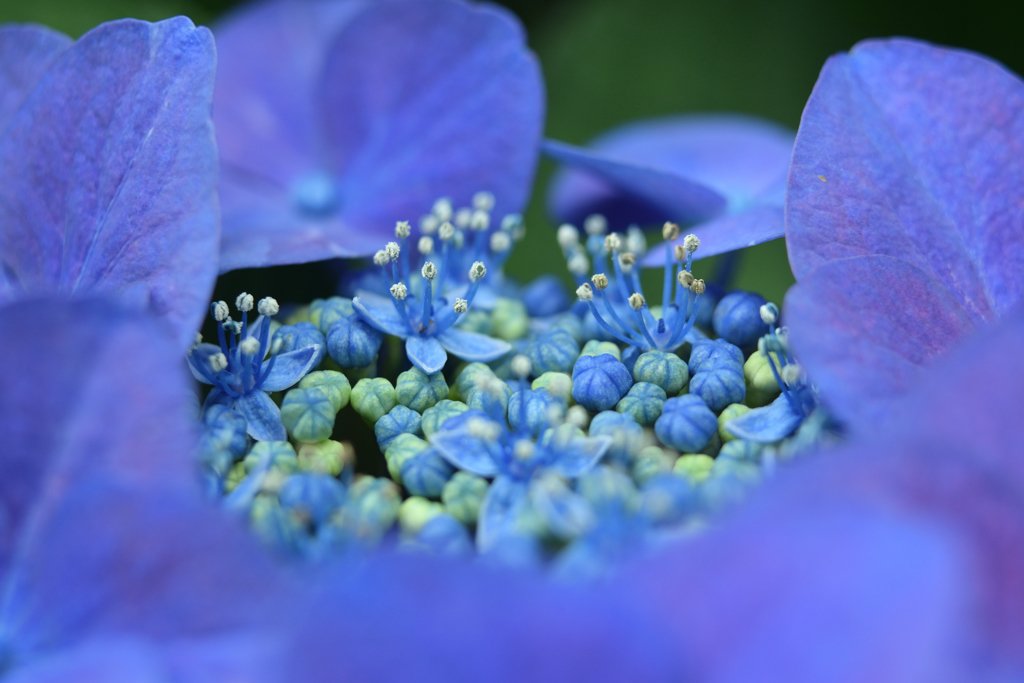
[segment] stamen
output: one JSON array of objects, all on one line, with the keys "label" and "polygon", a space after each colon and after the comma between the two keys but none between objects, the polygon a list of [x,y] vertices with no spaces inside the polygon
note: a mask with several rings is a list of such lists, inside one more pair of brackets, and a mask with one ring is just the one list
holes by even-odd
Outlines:
[{"label": "stamen", "polygon": [[621,245],[621,241],[619,235],[616,233],[611,233],[605,237],[605,249],[608,251],[613,253],[618,251]]},{"label": "stamen", "polygon": [[436,233],[441,222],[437,216],[431,214],[421,217],[419,224],[421,233],[424,234],[431,234]]},{"label": "stamen", "polygon": [[507,251],[511,248],[512,242],[511,238],[507,232],[495,232],[490,239],[490,248],[492,252],[499,253]]},{"label": "stamen", "polygon": [[481,191],[474,194],[472,198],[472,204],[475,209],[486,212],[490,212],[493,208],[495,204],[495,197],[491,192],[485,191]]},{"label": "stamen", "polygon": [[584,224],[584,230],[589,235],[603,235],[607,230],[607,220],[602,214],[592,214],[585,219]]},{"label": "stamen", "polygon": [[[526,439],[518,439],[513,446],[513,454],[515,458],[521,461],[528,461],[533,457],[536,451],[536,445],[533,441]],[[523,397],[524,403],[525,401],[525,397]]]},{"label": "stamen", "polygon": [[627,274],[631,272],[636,261],[635,255],[631,253],[624,253],[619,255],[619,263],[623,272]]},{"label": "stamen", "polygon": [[228,365],[227,357],[222,353],[218,353],[210,356],[209,359],[209,366],[214,373],[218,373],[226,369]]},{"label": "stamen", "polygon": [[510,361],[510,369],[513,375],[520,378],[527,377],[530,373],[532,368],[532,364],[529,358],[522,354],[518,354]]},{"label": "stamen", "polygon": [[681,270],[678,275],[678,281],[680,285],[688,289],[689,289],[695,280],[694,276],[689,271]]},{"label": "stamen", "polygon": [[203,338],[201,333],[197,332],[195,336],[193,344],[190,350],[190,352],[195,350],[202,342]]},{"label": "stamen", "polygon": [[244,313],[251,311],[254,305],[254,300],[253,296],[243,291],[236,299],[236,308],[240,311]]},{"label": "stamen", "polygon": [[386,251],[382,249],[376,252],[373,258],[373,263],[378,266],[384,267],[389,263],[390,259]]},{"label": "stamen", "polygon": [[396,237],[400,239],[404,239],[408,237],[411,233],[411,228],[410,224],[406,221],[398,221],[396,224],[395,231]]},{"label": "stamen", "polygon": [[676,244],[674,248],[674,256],[677,261],[681,262],[685,262],[687,257],[687,252],[684,246]]},{"label": "stamen", "polygon": [[690,291],[697,295],[700,295],[704,293],[706,289],[705,283],[703,279],[696,279],[690,286]]},{"label": "stamen", "polygon": [[626,249],[631,252],[643,256],[647,251],[647,243],[646,238],[642,230],[636,226],[630,226],[627,231],[627,236],[625,241]]},{"label": "stamen", "polygon": [[700,242],[699,238],[695,235],[689,233],[684,239],[683,245],[686,251],[690,254],[694,252],[699,248]]},{"label": "stamen", "polygon": [[567,268],[571,274],[583,279],[590,270],[590,263],[586,256],[581,252],[577,252],[567,261]]},{"label": "stamen", "polygon": [[469,271],[469,280],[474,283],[483,278],[486,274],[486,267],[483,262],[478,261],[474,262]]},{"label": "stamen", "polygon": [[490,215],[485,211],[477,210],[472,213],[469,226],[472,230],[479,231],[485,231],[489,229],[490,225]]},{"label": "stamen", "polygon": [[448,198],[443,197],[436,200],[432,208],[432,213],[439,221],[444,222],[451,220],[453,213],[453,206],[451,200]]},{"label": "stamen", "polygon": [[604,273],[599,273],[592,276],[591,280],[594,286],[598,290],[603,290],[607,288],[609,284],[608,278]]},{"label": "stamen", "polygon": [[768,302],[760,307],[759,311],[762,321],[767,325],[773,325],[777,322],[779,314],[779,309],[774,303]]},{"label": "stamen", "polygon": [[278,302],[273,297],[266,297],[261,299],[258,305],[258,312],[262,315],[270,317],[277,315],[280,309]]},{"label": "stamen", "polygon": [[455,212],[453,220],[455,227],[462,229],[469,227],[472,219],[472,210],[468,208],[462,208]]},{"label": "stamen", "polygon": [[453,308],[456,313],[459,314],[465,313],[468,309],[468,302],[464,299],[456,298]]},{"label": "stamen", "polygon": [[588,302],[592,301],[593,297],[593,291],[591,287],[588,283],[584,283],[576,289],[576,294],[578,298],[582,301]]},{"label": "stamen", "polygon": [[222,323],[229,319],[230,314],[228,304],[223,301],[219,301],[212,304],[212,315],[217,322]]},{"label": "stamen", "polygon": [[401,250],[399,246],[396,242],[388,242],[385,247],[385,252],[388,257],[390,261],[396,261],[400,254]]},{"label": "stamen", "polygon": [[678,238],[680,233],[679,226],[676,224],[671,222],[667,222],[663,225],[662,234],[664,239],[668,241],[673,241]]},{"label": "stamen", "polygon": [[638,311],[645,306],[646,303],[644,298],[641,294],[637,293],[633,293],[628,300],[630,305],[633,310]]},{"label": "stamen", "polygon": [[575,226],[568,224],[563,224],[558,228],[557,235],[557,240],[563,251],[567,251],[579,244],[579,233]]},{"label": "stamen", "polygon": [[432,254],[434,247],[434,240],[429,236],[422,236],[418,241],[417,248],[420,254],[427,255]]},{"label": "stamen", "polygon": [[442,241],[447,242],[452,239],[455,233],[455,228],[450,222],[446,221],[440,227],[438,231],[439,236]]},{"label": "stamen", "polygon": [[396,299],[400,301],[406,299],[408,292],[406,285],[400,282],[390,287],[390,291],[391,295]]},{"label": "stamen", "polygon": [[246,355],[253,355],[258,353],[260,346],[259,340],[254,337],[247,337],[239,343],[239,350]]}]

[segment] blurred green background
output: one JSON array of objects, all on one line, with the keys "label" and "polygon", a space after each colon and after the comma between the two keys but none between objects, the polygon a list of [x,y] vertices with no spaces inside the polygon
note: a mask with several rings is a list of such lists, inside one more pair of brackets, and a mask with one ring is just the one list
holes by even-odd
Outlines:
[{"label": "blurred green background", "polygon": [[[981,0],[970,2],[893,3],[880,0],[803,0],[690,2],[686,0],[507,0],[503,3],[521,17],[542,63],[548,90],[548,135],[580,144],[606,129],[631,119],[689,111],[739,111],[767,117],[795,129],[804,103],[827,56],[870,36],[905,35],[978,51],[998,59],[1018,73],[1024,72],[1024,3]],[[183,13],[208,26],[238,3],[227,0],[38,0],[16,2],[0,0],[0,21],[38,21],[76,36],[102,21],[127,16],[153,20]],[[544,190],[552,169],[544,163],[527,217],[528,235],[509,263],[509,272],[525,281],[543,272],[565,273],[544,208]],[[792,280],[781,240],[745,252],[737,284],[778,301]],[[293,268],[274,278],[284,289],[294,291],[288,282],[313,283],[312,270],[297,279]],[[218,287],[231,296],[250,274],[232,275]],[[700,263],[697,275],[709,273],[713,263]],[[264,273],[262,291],[269,291]]]}]

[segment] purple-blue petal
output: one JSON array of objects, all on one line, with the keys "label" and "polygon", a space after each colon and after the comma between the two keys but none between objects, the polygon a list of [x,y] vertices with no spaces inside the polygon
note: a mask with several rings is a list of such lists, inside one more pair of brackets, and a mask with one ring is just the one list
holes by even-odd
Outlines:
[{"label": "purple-blue petal", "polygon": [[453,355],[465,361],[489,362],[497,359],[509,353],[512,349],[511,345],[506,341],[470,331],[450,328],[437,335],[438,341]]},{"label": "purple-blue petal", "polygon": [[447,360],[447,355],[441,343],[434,337],[415,334],[406,339],[406,352],[410,362],[429,376],[442,370]]},{"label": "purple-blue petal", "polygon": [[575,437],[566,444],[558,447],[558,458],[550,464],[551,469],[566,477],[575,478],[592,468],[607,453],[613,442],[613,436],[596,436],[594,437]]},{"label": "purple-blue petal", "polygon": [[407,321],[400,317],[392,300],[370,292],[360,291],[358,296],[352,299],[352,307],[364,321],[376,329],[396,337],[404,338],[410,335],[410,329]]},{"label": "purple-blue petal", "polygon": [[0,285],[0,297],[7,299],[33,293],[117,293],[142,304],[170,323],[180,348],[187,350],[206,311],[217,269],[218,214],[215,190],[217,160],[210,115],[214,70],[214,48],[210,32],[181,17],[157,23],[123,20],[99,26],[58,56],[13,118],[0,142],[0,249],[5,286]]},{"label": "purple-blue petal", "polygon": [[484,553],[497,544],[502,537],[518,534],[518,521],[527,501],[527,483],[500,474],[491,484],[481,504],[477,529],[476,540],[479,550]]},{"label": "purple-blue petal", "polygon": [[265,391],[270,392],[281,391],[292,386],[310,371],[316,362],[319,354],[319,345],[313,345],[274,356],[262,363],[265,370],[269,363],[273,363],[266,378],[261,387]]},{"label": "purple-blue petal", "polygon": [[268,395],[260,390],[255,390],[236,399],[233,408],[245,417],[247,422],[247,433],[258,441],[287,441],[287,433],[281,421],[280,409]]},{"label": "purple-blue petal", "polygon": [[71,39],[62,33],[40,25],[9,25],[0,26],[0,130],[5,129],[11,118],[56,57],[72,43]]},{"label": "purple-blue petal", "polygon": [[908,261],[944,284],[974,322],[991,321],[1017,303],[1024,292],[1024,199],[1024,83],[1000,65],[979,55],[904,39],[866,41],[827,61],[805,109],[794,152],[787,197],[787,242],[791,265],[798,281],[829,260],[864,255],[886,255]]},{"label": "purple-blue petal", "polygon": [[[738,213],[721,216],[695,226],[686,228],[685,234],[673,244],[681,244],[684,236],[693,233],[701,240],[700,247],[694,254],[695,260],[725,253],[780,238],[785,236],[784,212],[781,206],[756,206]],[[642,260],[643,267],[663,267],[665,262],[665,251],[670,243],[662,242],[649,250]]]},{"label": "purple-blue petal", "polygon": [[780,395],[777,399],[767,406],[756,408],[736,418],[729,420],[726,424],[726,430],[737,438],[758,443],[774,443],[790,435],[800,425],[804,418],[803,413],[794,410],[790,401],[785,395]]},{"label": "purple-blue petal", "polygon": [[[499,442],[485,439],[473,434],[464,421],[457,429],[442,429],[430,435],[429,440],[441,456],[457,468],[485,477],[493,477],[498,473],[494,456],[500,457],[502,447]],[[481,416],[476,419],[487,419]]]},{"label": "purple-blue petal", "polygon": [[929,273],[900,260],[880,255],[836,260],[806,275],[786,296],[785,315],[793,348],[829,409],[855,432],[872,429],[893,402],[898,400],[919,380],[921,369],[945,354],[960,338],[973,329],[971,318],[947,288]]}]

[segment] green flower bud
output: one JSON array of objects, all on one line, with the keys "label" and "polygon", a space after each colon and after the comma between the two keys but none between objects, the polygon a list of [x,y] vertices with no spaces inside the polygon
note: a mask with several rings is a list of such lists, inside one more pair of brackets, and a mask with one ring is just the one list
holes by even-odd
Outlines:
[{"label": "green flower bud", "polygon": [[302,472],[313,472],[327,474],[331,476],[339,476],[346,463],[354,464],[354,453],[350,445],[331,440],[325,440],[317,443],[304,443],[299,446],[298,453],[298,470]]},{"label": "green flower bud", "polygon": [[225,479],[224,490],[226,494],[232,492],[237,486],[246,476],[246,469],[243,461],[239,461],[234,464],[229,471]]},{"label": "green flower bud", "polygon": [[440,401],[432,407],[424,411],[422,415],[421,429],[425,437],[428,437],[439,429],[442,424],[447,420],[468,410],[470,408],[464,403],[445,399]]},{"label": "green flower bud", "polygon": [[654,446],[647,446],[641,450],[632,466],[632,475],[637,484],[642,485],[657,475],[671,472],[676,458],[660,447]]},{"label": "green flower bud", "polygon": [[715,460],[711,472],[712,476],[719,476],[732,475],[743,481],[751,483],[757,483],[761,477],[760,469],[756,464],[743,460],[730,457],[720,458]]},{"label": "green flower bud", "polygon": [[405,433],[397,435],[385,452],[385,457],[390,475],[395,482],[401,484],[401,474],[402,466],[410,459],[430,446],[427,442],[412,434]]},{"label": "green flower bud", "polygon": [[363,476],[356,479],[349,489],[348,496],[343,507],[332,516],[331,523],[345,530],[357,538],[369,542],[379,541],[391,528],[396,521],[401,503],[401,496],[397,485],[389,479]]},{"label": "green flower bud", "polygon": [[621,351],[617,345],[613,342],[601,341],[592,339],[585,343],[581,351],[580,356],[595,356],[605,354],[609,354],[621,361]]},{"label": "green flower bud", "polygon": [[678,475],[685,477],[692,483],[695,484],[706,479],[710,474],[715,461],[709,456],[702,454],[683,454],[676,461],[673,467],[673,472]]},{"label": "green flower bud", "polygon": [[485,364],[480,362],[471,362],[463,367],[458,374],[455,385],[461,395],[465,395],[470,391],[475,388],[479,381],[486,378],[491,378],[495,377],[493,370]]},{"label": "green flower bud", "polygon": [[529,330],[529,319],[524,303],[518,300],[505,298],[498,298],[491,313],[491,336],[508,341],[512,341],[526,336]]},{"label": "green flower bud", "polygon": [[417,496],[412,496],[402,503],[398,512],[398,519],[400,527],[405,534],[413,536],[419,532],[427,522],[436,516],[445,512],[443,505]]},{"label": "green flower bud", "polygon": [[639,425],[649,427],[655,423],[662,413],[666,398],[666,393],[660,386],[646,382],[637,382],[617,404],[615,409],[619,412],[632,416]]},{"label": "green flower bud", "polygon": [[481,504],[489,488],[486,480],[476,475],[458,470],[444,486],[441,498],[447,512],[464,524],[473,525],[477,521]]},{"label": "green flower bud", "polygon": [[655,350],[643,353],[637,359],[633,369],[633,379],[638,382],[646,382],[658,385],[664,390],[667,396],[676,396],[688,384],[689,374],[687,365],[677,354]]},{"label": "green flower bud", "polygon": [[545,372],[531,383],[531,388],[535,390],[544,389],[549,393],[563,402],[567,406],[575,404],[572,398],[572,381],[571,376],[565,373],[557,372]]},{"label": "green flower bud", "polygon": [[291,437],[296,441],[314,443],[328,439],[333,432],[336,412],[327,389],[319,387],[291,389],[285,396],[281,406],[281,421]]},{"label": "green flower bud", "polygon": [[458,323],[457,328],[490,336],[492,332],[492,324],[491,317],[488,312],[477,308],[472,308],[463,315],[462,320]]},{"label": "green flower bud", "polygon": [[336,413],[348,405],[351,393],[351,385],[347,377],[341,372],[329,370],[311,372],[299,382],[298,387],[304,388],[320,387],[326,391]]},{"label": "green flower bud", "polygon": [[291,326],[301,322],[309,322],[310,306],[300,306],[292,311],[283,321],[283,325]]},{"label": "green flower bud", "polygon": [[414,367],[398,376],[395,392],[398,403],[420,413],[436,404],[447,397],[449,389],[441,372],[428,375],[418,368]]},{"label": "green flower bud", "polygon": [[[759,407],[767,405],[773,401],[781,392],[770,366],[768,358],[759,351],[755,351],[745,362],[743,370],[747,388],[746,397],[746,404],[751,407]],[[778,369],[779,367],[779,359],[776,353],[770,354]]]},{"label": "green flower bud", "polygon": [[285,441],[262,441],[255,443],[250,451],[243,460],[244,469],[246,474],[250,473],[263,458],[269,453],[272,468],[277,468],[288,474],[298,471],[298,461],[296,453],[292,445]]},{"label": "green flower bud", "polygon": [[350,299],[335,296],[328,299],[314,299],[309,306],[309,319],[325,336],[333,324],[342,317],[347,317],[355,314]]},{"label": "green flower bud", "polygon": [[751,408],[742,404],[734,403],[726,407],[718,417],[718,423],[719,427],[718,432],[723,444],[731,441],[736,438],[726,428],[726,424],[733,419],[741,416],[750,411]]},{"label": "green flower bud", "polygon": [[723,445],[718,455],[718,459],[729,458],[756,463],[764,445],[741,439],[733,439]]},{"label": "green flower bud", "polygon": [[386,378],[365,378],[358,381],[351,391],[351,405],[367,424],[372,426],[384,415],[388,413],[397,403],[395,389]]}]

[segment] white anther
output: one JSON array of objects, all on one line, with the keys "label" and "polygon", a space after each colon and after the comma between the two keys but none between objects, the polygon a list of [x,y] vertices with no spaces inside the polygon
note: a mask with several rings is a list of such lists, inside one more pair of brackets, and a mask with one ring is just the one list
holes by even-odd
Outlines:
[{"label": "white anther", "polygon": [[463,248],[465,242],[465,238],[464,233],[460,230],[455,230],[451,243],[455,249],[459,249]]},{"label": "white anther", "polygon": [[592,276],[591,280],[594,286],[598,290],[603,290],[608,287],[609,281],[606,275],[602,273],[599,273]]},{"label": "white anther", "polygon": [[607,251],[614,252],[619,250],[621,245],[621,239],[617,233],[611,233],[605,237],[605,248]]},{"label": "white anther", "polygon": [[394,261],[398,259],[401,250],[399,245],[395,242],[388,242],[385,247],[385,252],[390,261]]},{"label": "white anther", "polygon": [[443,223],[434,214],[422,216],[419,222],[420,230],[422,234],[433,234],[438,231],[438,227]]},{"label": "white anther", "polygon": [[502,230],[512,232],[523,227],[523,218],[521,214],[515,213],[504,215],[500,226]]},{"label": "white anther", "polygon": [[450,222],[446,221],[440,225],[438,232],[439,238],[443,241],[447,242],[454,236],[455,230],[454,226]]},{"label": "white anther", "polygon": [[803,373],[801,368],[798,364],[791,363],[782,368],[781,373],[780,373],[783,380],[787,385],[792,386],[799,384],[803,377]]},{"label": "white anther", "polygon": [[636,226],[630,226],[627,232],[627,236],[625,241],[625,245],[627,250],[636,254],[641,255],[645,254],[647,250],[647,243],[646,238],[642,230]]},{"label": "white anther", "polygon": [[470,228],[479,231],[485,231],[489,229],[490,225],[490,215],[485,211],[477,210],[472,213],[470,221]]},{"label": "white anther", "polygon": [[467,421],[466,428],[469,434],[479,439],[486,441],[495,441],[501,436],[501,429],[497,423],[483,418],[473,418]]},{"label": "white anther", "polygon": [[408,294],[408,290],[405,284],[398,282],[390,287],[390,292],[393,297],[398,300],[405,300]]},{"label": "white anther", "polygon": [[490,248],[492,252],[499,253],[504,252],[510,249],[512,244],[512,239],[508,233],[503,231],[492,233],[490,240]]},{"label": "white anther", "polygon": [[691,254],[697,250],[700,245],[700,240],[696,235],[690,234],[684,238],[683,245],[686,251]]},{"label": "white anther", "polygon": [[382,249],[378,251],[374,254],[373,263],[378,266],[385,266],[389,263],[390,259],[386,251]]},{"label": "white anther", "polygon": [[229,308],[226,302],[222,301],[218,301],[213,307],[213,315],[215,320],[222,323],[229,319],[230,314],[229,312]]},{"label": "white anther", "polygon": [[232,320],[229,316],[222,324],[226,332],[233,334],[240,334],[241,326],[239,322]]},{"label": "white anther", "polygon": [[579,405],[573,405],[566,411],[565,422],[575,426],[583,430],[587,428],[590,422],[590,414],[586,409]]},{"label": "white anther", "polygon": [[246,312],[251,311],[254,305],[254,300],[253,296],[243,291],[236,299],[235,305],[238,310],[242,312]]},{"label": "white anther", "polygon": [[625,253],[618,255],[620,267],[626,274],[630,273],[636,261],[635,255],[631,253]]},{"label": "white anther", "polygon": [[763,322],[768,325],[776,324],[778,317],[778,308],[773,304],[769,302],[761,306],[759,310],[760,316]]},{"label": "white anther", "polygon": [[639,310],[643,308],[645,304],[645,299],[641,294],[637,293],[633,293],[628,300],[630,306],[635,310]]},{"label": "white anther", "polygon": [[668,241],[672,241],[678,238],[680,230],[677,224],[671,222],[667,222],[663,225],[662,234],[664,239]]},{"label": "white anther", "polygon": [[678,244],[673,247],[674,252],[674,256],[676,260],[681,262],[685,262],[687,255],[686,248],[682,245]]},{"label": "white anther", "polygon": [[491,192],[485,191],[481,191],[474,194],[472,198],[472,204],[475,209],[487,212],[490,212],[493,208],[495,204],[495,197]]},{"label": "white anther", "polygon": [[704,293],[706,289],[705,281],[701,279],[696,279],[691,283],[690,287],[690,291],[697,295],[700,295]]},{"label": "white anther", "polygon": [[396,237],[400,239],[404,239],[408,237],[411,232],[411,228],[410,224],[406,221],[398,221],[396,224],[395,231]]},{"label": "white anther", "polygon": [[607,230],[607,220],[602,214],[592,214],[585,219],[584,224],[584,229],[588,235],[599,235],[604,234]]},{"label": "white anther", "polygon": [[557,240],[560,246],[564,251],[576,246],[579,242],[579,233],[575,226],[566,223],[561,225],[557,231]]},{"label": "white anther", "polygon": [[532,364],[529,358],[522,354],[518,354],[511,360],[510,367],[512,374],[517,377],[526,377],[531,373]]},{"label": "white anther", "polygon": [[422,236],[418,241],[417,247],[419,252],[424,255],[428,255],[433,252],[434,244],[432,237],[428,236]]},{"label": "white anther", "polygon": [[447,221],[451,219],[453,211],[453,208],[451,200],[447,198],[440,198],[433,203],[432,211],[433,215],[441,222]]},{"label": "white anther", "polygon": [[472,217],[472,210],[469,208],[461,208],[455,212],[453,220],[455,226],[461,229],[469,227]]},{"label": "white anther", "polygon": [[258,353],[260,346],[259,340],[254,337],[247,337],[239,343],[239,348],[244,355],[253,355]]},{"label": "white anther", "polygon": [[513,446],[513,454],[516,459],[524,461],[531,459],[534,456],[536,449],[535,443],[527,439],[518,439]]},{"label": "white anther", "polygon": [[465,313],[468,309],[468,303],[465,299],[457,298],[456,299],[453,307],[455,312],[459,314]]},{"label": "white anther", "polygon": [[578,252],[569,258],[567,265],[567,269],[574,275],[582,277],[586,275],[590,270],[590,263],[586,256],[581,252]]},{"label": "white anther", "polygon": [[437,274],[437,270],[435,265],[431,262],[428,261],[423,264],[421,271],[421,275],[428,280],[433,280]]},{"label": "white anther", "polygon": [[472,265],[469,271],[468,275],[471,282],[476,282],[483,278],[486,274],[486,266],[481,261],[475,261]]},{"label": "white anther", "polygon": [[222,353],[217,353],[209,356],[209,366],[213,372],[220,372],[227,368],[228,364],[226,356]]},{"label": "white anther", "polygon": [[258,311],[261,315],[270,316],[277,315],[280,309],[278,302],[273,297],[265,297],[259,301],[258,307]]},{"label": "white anther", "polygon": [[582,283],[576,290],[576,295],[581,301],[588,302],[593,299],[593,291],[591,287],[588,283]]},{"label": "white anther", "polygon": [[560,402],[548,406],[545,413],[546,422],[551,425],[558,424],[562,422],[564,415],[564,407]]},{"label": "white anther", "polygon": [[689,271],[681,270],[677,277],[679,284],[684,287],[689,288],[693,283],[695,279],[693,275]]},{"label": "white anther", "polygon": [[202,334],[197,332],[195,336],[193,344],[190,350],[194,350],[202,343],[203,339]]}]

